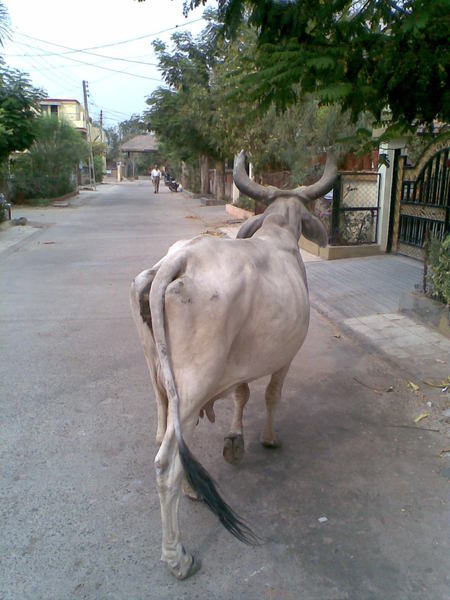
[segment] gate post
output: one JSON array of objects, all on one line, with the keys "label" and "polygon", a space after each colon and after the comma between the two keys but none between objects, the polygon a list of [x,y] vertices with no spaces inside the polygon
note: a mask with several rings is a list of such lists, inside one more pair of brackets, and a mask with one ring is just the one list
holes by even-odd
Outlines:
[{"label": "gate post", "polygon": [[338,245],[339,239],[339,235],[341,194],[341,175],[338,175],[333,189],[333,197],[331,217],[330,245]]},{"label": "gate post", "polygon": [[400,155],[398,158],[396,180],[396,184],[394,192],[395,196],[393,220],[392,239],[392,251],[396,253],[398,249],[399,227],[400,221],[401,199],[404,169],[407,158],[405,155]]}]

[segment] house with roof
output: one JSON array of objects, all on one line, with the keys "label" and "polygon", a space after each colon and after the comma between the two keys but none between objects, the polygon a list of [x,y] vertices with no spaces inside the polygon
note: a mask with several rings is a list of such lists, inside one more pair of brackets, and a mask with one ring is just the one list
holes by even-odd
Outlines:
[{"label": "house with roof", "polygon": [[50,116],[54,116],[69,121],[86,139],[87,133],[87,123],[84,108],[78,100],[74,99],[65,99],[45,98],[39,102],[42,114],[46,114]]},{"label": "house with roof", "polygon": [[157,139],[153,133],[149,133],[136,136],[125,142],[120,147],[120,151],[126,157],[124,163],[122,172],[125,177],[134,178],[140,175],[138,171],[144,169],[148,170],[148,166],[157,162],[158,148]]}]

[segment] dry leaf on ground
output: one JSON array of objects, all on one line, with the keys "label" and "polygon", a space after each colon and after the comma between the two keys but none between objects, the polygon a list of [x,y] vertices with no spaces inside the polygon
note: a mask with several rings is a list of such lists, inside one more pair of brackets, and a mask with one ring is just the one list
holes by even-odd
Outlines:
[{"label": "dry leaf on ground", "polygon": [[430,416],[428,412],[422,412],[421,414],[417,416],[414,420],[415,423],[418,423],[424,419]]}]

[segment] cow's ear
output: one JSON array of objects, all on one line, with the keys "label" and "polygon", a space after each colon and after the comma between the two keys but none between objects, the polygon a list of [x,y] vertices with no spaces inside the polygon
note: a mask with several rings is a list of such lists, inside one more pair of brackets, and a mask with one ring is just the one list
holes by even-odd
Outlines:
[{"label": "cow's ear", "polygon": [[252,217],[247,220],[241,227],[238,232],[236,238],[248,238],[252,237],[255,232],[261,227],[264,220],[264,214],[260,214]]},{"label": "cow's ear", "polygon": [[327,246],[328,242],[328,237],[325,228],[318,218],[313,215],[309,213],[305,212],[302,216],[302,228],[301,233],[308,239],[316,243],[320,246],[323,247]]}]

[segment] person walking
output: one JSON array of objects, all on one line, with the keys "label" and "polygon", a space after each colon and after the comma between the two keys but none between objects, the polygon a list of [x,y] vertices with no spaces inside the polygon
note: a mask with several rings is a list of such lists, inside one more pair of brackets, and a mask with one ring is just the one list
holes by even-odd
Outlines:
[{"label": "person walking", "polygon": [[154,188],[154,193],[158,193],[159,192],[159,188],[161,176],[161,172],[158,167],[159,166],[155,165],[154,168],[151,173],[152,180]]}]

